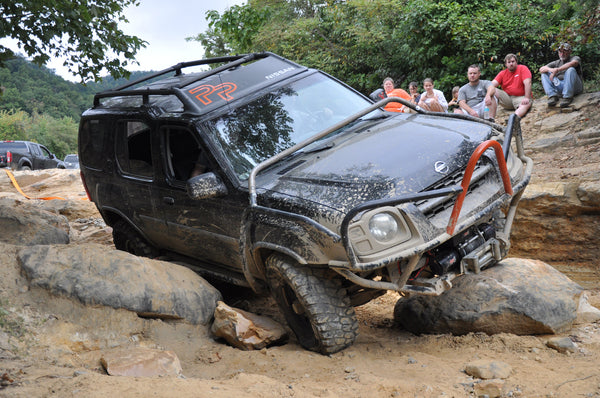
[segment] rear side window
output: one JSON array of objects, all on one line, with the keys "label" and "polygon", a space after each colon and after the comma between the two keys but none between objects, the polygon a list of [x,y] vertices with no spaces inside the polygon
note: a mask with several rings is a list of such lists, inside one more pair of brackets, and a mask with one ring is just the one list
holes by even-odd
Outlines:
[{"label": "rear side window", "polygon": [[117,125],[117,130],[115,146],[115,152],[118,164],[121,171],[126,174],[149,178],[153,176],[153,168],[151,152],[151,129],[148,125],[141,121],[130,120],[128,121],[120,121]]},{"label": "rear side window", "polygon": [[89,119],[82,122],[79,135],[79,152],[81,155],[81,159],[82,165],[95,169],[101,170],[106,163],[107,159],[104,149],[105,140],[107,135],[107,127],[106,122],[99,120]]},{"label": "rear side window", "polygon": [[9,151],[22,152],[26,152],[27,148],[25,144],[20,142],[0,142],[0,151]]}]

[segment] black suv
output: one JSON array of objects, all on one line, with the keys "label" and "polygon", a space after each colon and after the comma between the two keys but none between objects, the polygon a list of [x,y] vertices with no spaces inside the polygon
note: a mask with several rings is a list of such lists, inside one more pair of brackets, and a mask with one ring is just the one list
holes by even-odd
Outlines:
[{"label": "black suv", "polygon": [[34,170],[56,168],[65,169],[65,164],[52,153],[43,145],[34,142],[26,141],[0,141],[0,169],[5,167],[17,170]]},{"label": "black suv", "polygon": [[[508,253],[510,231],[519,199],[530,178],[533,163],[524,154],[518,116],[510,117],[507,128],[468,116],[426,112],[399,98],[388,98],[376,103],[334,78],[267,52],[182,63],[111,91],[96,94],[93,107],[82,114],[79,135],[79,152],[84,186],[108,225],[112,226],[115,248],[146,256],[161,256],[198,272],[259,291],[270,290],[302,347],[323,353],[336,352],[352,344],[359,330],[354,308],[390,290],[411,294],[438,295],[452,286],[451,279],[463,273],[475,273],[498,262]],[[381,109],[392,100],[412,107],[414,113],[390,113]],[[210,64],[213,69],[185,74],[183,69]]]}]

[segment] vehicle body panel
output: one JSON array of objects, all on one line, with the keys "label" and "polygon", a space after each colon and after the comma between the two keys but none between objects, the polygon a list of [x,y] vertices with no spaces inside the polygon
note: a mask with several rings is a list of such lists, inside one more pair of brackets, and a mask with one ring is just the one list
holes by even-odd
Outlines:
[{"label": "vehicle body panel", "polygon": [[[508,249],[508,237],[495,238],[506,231],[494,226],[494,234],[488,233],[489,225],[509,219],[532,172],[529,160],[521,153],[506,152],[510,182],[516,186],[515,198],[504,192],[495,152],[487,151],[481,156],[459,218],[456,233],[445,232],[455,198],[461,191],[462,174],[475,149],[488,140],[504,141],[505,134],[520,133],[519,125],[507,132],[500,126],[467,117],[421,112],[400,115],[383,112],[367,98],[334,78],[267,53],[242,59],[200,74],[182,75],[179,64],[171,68],[177,74],[135,89],[126,88],[96,95],[94,107],[82,114],[79,149],[82,173],[89,194],[109,226],[123,218],[157,248],[193,266],[217,274],[235,275],[259,291],[264,280],[264,261],[271,253],[280,252],[302,264],[336,270],[352,283],[402,291],[411,273],[424,255],[443,263],[449,251],[460,261],[477,247],[502,248],[502,257]],[[389,241],[376,240],[370,220],[384,218],[401,230]],[[190,173],[196,163],[203,163],[203,177],[193,177]],[[144,160],[149,168],[136,170],[132,165]],[[145,145],[135,141],[140,131],[146,135]],[[314,119],[322,108],[328,109],[318,122]],[[496,260],[485,260],[484,266],[491,266]],[[459,270],[453,261],[447,270]],[[179,164],[184,155],[191,158]],[[177,142],[188,142],[178,149]],[[333,90],[337,95],[325,96]]]}]

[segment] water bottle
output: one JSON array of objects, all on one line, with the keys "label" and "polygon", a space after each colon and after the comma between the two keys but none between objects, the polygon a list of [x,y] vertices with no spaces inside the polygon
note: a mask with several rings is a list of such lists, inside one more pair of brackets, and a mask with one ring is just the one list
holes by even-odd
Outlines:
[{"label": "water bottle", "polygon": [[488,118],[489,120],[489,109],[487,105],[486,105],[483,111],[483,119],[487,120]]}]

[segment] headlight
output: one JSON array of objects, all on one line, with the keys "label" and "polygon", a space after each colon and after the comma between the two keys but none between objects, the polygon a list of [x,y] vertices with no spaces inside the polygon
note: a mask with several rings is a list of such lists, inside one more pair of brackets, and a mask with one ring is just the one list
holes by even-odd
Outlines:
[{"label": "headlight", "polygon": [[388,242],[396,238],[398,234],[399,227],[397,221],[391,214],[387,213],[378,213],[371,218],[369,222],[369,229],[371,234],[377,241],[384,242]]}]

